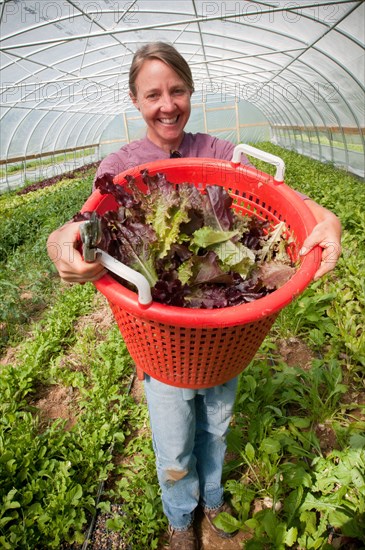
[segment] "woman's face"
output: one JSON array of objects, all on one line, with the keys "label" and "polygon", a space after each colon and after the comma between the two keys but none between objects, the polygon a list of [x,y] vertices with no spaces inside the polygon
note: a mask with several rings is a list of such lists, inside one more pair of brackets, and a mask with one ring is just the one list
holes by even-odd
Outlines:
[{"label": "woman's face", "polygon": [[132,101],[140,111],[148,127],[147,136],[152,142],[168,152],[172,149],[177,149],[182,141],[184,128],[190,116],[191,106],[190,102],[191,92],[182,79],[167,65],[161,61],[153,59],[144,62],[139,72],[135,82],[137,94],[135,98],[131,95]]}]

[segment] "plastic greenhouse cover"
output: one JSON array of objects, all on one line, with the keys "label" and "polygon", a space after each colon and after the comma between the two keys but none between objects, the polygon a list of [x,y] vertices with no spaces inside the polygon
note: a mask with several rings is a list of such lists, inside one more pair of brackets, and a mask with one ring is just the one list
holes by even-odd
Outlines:
[{"label": "plastic greenhouse cover", "polygon": [[0,2],[1,40],[0,56],[1,66],[0,112],[1,130],[0,162],[100,143],[99,156],[143,134],[144,127],[128,97],[128,71],[134,53],[141,44],[160,40],[173,43],[190,64],[195,82],[192,114],[187,129],[191,131],[208,131],[236,142],[241,140],[256,141],[270,137],[273,141],[323,160],[330,160],[363,177],[365,152],[364,37],[365,4],[361,1],[306,0],[301,2],[229,0],[225,1],[179,0],[175,2],[147,0],[10,0]]}]

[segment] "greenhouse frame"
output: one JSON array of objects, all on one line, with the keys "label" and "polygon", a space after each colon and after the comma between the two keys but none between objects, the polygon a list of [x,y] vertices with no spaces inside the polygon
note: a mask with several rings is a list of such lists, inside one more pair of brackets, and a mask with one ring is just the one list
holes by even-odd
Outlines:
[{"label": "greenhouse frame", "polygon": [[[131,103],[128,93],[128,72],[133,54],[140,45],[154,40],[173,43],[190,64],[195,84],[192,113],[187,130],[211,133],[236,143],[269,140],[276,144],[345,169],[363,178],[365,153],[364,38],[365,4],[360,0],[290,2],[203,1],[103,0],[90,1],[72,0],[3,0],[0,4],[1,38],[1,190],[9,189],[41,175],[28,162],[35,159],[52,160],[43,169],[43,177],[101,158],[132,140],[143,136],[145,131],[143,120]],[[11,176],[11,166],[22,166],[21,175]]]}]

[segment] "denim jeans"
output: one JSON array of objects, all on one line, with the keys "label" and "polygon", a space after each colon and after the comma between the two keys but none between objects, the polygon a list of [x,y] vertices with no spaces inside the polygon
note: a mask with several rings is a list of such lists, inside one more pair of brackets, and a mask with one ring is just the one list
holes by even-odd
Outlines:
[{"label": "denim jeans", "polygon": [[145,391],[149,410],[154,452],[156,457],[157,473],[162,494],[162,500],[164,512],[173,528],[179,530],[186,530],[193,521],[193,513],[199,502],[206,508],[215,509],[223,503],[223,489],[221,481],[223,464],[226,448],[226,437],[234,403],[237,385],[237,378],[217,387],[187,392],[183,389],[164,384],[145,374]]}]

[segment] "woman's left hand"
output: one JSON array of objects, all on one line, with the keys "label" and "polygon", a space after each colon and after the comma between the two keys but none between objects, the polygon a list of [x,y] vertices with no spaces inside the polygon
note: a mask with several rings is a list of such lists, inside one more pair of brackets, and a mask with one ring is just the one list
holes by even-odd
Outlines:
[{"label": "woman's left hand", "polygon": [[314,276],[314,280],[317,280],[324,275],[332,270],[335,266],[341,253],[341,224],[338,218],[331,212],[310,199],[305,199],[306,203],[312,212],[318,223],[314,228],[310,235],[306,238],[300,251],[300,255],[305,255],[316,246],[319,245],[322,249],[321,264]]}]

